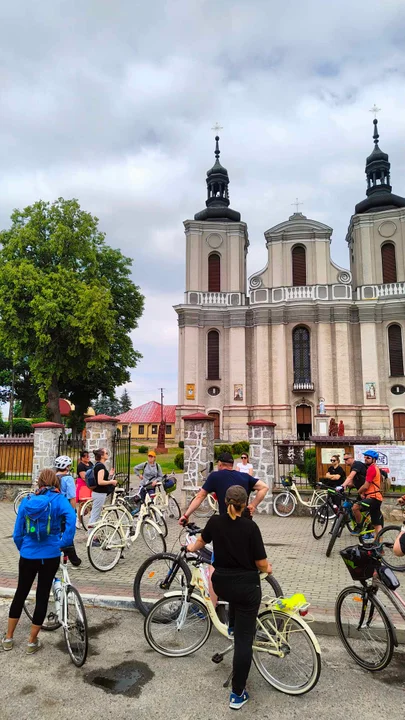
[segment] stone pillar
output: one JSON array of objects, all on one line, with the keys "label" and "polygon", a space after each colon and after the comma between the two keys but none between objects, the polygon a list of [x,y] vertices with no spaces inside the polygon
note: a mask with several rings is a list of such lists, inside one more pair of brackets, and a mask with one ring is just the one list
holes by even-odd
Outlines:
[{"label": "stone pillar", "polygon": [[58,455],[59,440],[61,432],[64,428],[64,425],[52,422],[37,423],[33,425],[34,433],[33,463],[32,478],[32,482],[35,483],[41,471],[46,468],[53,468],[55,459]]},{"label": "stone pillar", "polygon": [[253,466],[254,476],[263,481],[269,486],[269,490],[263,501],[257,508],[257,512],[262,513],[273,514],[273,488],[275,476],[274,427],[276,427],[276,423],[261,419],[257,419],[246,423],[248,424],[249,442],[250,447],[249,452],[249,459]]},{"label": "stone pillar", "polygon": [[[114,447],[114,438],[118,421],[116,418],[105,415],[96,415],[86,419],[86,447],[90,453],[99,448],[105,448],[109,454],[109,460],[106,464],[108,468],[112,467]],[[94,463],[94,458],[92,455],[91,459]]]},{"label": "stone pillar", "polygon": [[184,470],[182,492],[182,503],[185,508],[191,499],[200,488],[208,475],[210,462],[214,462],[214,419],[206,414],[198,413],[184,416]]}]

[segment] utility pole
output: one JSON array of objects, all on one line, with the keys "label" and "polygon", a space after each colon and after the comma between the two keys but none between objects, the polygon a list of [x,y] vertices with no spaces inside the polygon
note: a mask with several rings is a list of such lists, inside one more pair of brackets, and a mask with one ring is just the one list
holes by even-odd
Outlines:
[{"label": "utility pole", "polygon": [[159,388],[160,392],[160,396],[161,400],[160,399],[161,411],[161,420],[159,425],[158,440],[157,446],[156,450],[157,454],[167,454],[168,450],[165,445],[166,423],[164,417],[164,407],[163,403],[164,399],[164,387]]}]

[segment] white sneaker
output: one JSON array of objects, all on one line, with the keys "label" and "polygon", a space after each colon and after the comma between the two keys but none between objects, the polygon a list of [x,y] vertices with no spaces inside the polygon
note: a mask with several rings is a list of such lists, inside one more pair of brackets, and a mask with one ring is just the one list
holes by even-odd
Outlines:
[{"label": "white sneaker", "polygon": [[76,521],[76,529],[82,529],[82,526],[80,522]]}]

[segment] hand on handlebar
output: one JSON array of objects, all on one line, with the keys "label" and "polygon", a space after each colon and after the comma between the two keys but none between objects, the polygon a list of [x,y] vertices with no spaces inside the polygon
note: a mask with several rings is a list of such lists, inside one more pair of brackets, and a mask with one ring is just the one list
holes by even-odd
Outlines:
[{"label": "hand on handlebar", "polygon": [[399,497],[398,504],[401,506],[405,505],[405,495],[400,498]]},{"label": "hand on handlebar", "polygon": [[188,520],[187,516],[183,515],[182,515],[179,520],[178,523],[180,526],[185,527],[187,524]]}]

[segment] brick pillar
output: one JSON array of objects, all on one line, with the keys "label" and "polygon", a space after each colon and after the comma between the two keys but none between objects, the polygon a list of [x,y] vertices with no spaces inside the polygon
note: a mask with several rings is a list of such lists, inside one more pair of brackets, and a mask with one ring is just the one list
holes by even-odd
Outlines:
[{"label": "brick pillar", "polygon": [[257,419],[247,423],[248,427],[249,441],[249,459],[253,466],[254,476],[263,481],[269,486],[269,491],[262,502],[257,509],[257,512],[262,513],[273,514],[273,487],[275,475],[274,433],[275,423],[265,420]]},{"label": "brick pillar", "polygon": [[91,459],[94,463],[93,451],[100,448],[105,448],[109,454],[109,460],[106,464],[108,468],[112,468],[114,445],[114,438],[118,421],[116,418],[105,415],[96,415],[86,419],[86,447],[91,454]]},{"label": "brick pillar", "polygon": [[64,425],[52,422],[37,423],[33,425],[34,431],[33,465],[32,476],[32,482],[35,483],[41,471],[46,468],[54,468],[54,461],[58,454],[59,440]]},{"label": "brick pillar", "polygon": [[185,507],[204,482],[207,476],[210,462],[214,462],[214,419],[209,416],[202,413],[197,413],[184,416],[184,469],[182,493],[183,506]]}]

